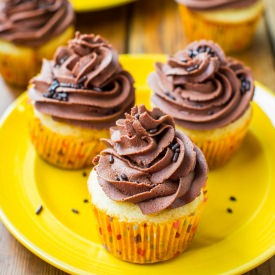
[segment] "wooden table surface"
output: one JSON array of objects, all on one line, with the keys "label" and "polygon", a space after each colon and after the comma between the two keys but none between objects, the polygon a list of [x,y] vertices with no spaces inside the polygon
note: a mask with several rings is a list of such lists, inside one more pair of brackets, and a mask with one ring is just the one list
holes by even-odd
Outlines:
[{"label": "wooden table surface", "polygon": [[[181,25],[176,3],[172,0],[155,0],[151,1],[145,0],[140,0],[122,6],[100,11],[93,11],[77,14],[76,23],[76,29],[84,33],[95,33],[100,34],[112,43],[119,53],[159,53],[172,54],[183,47],[186,43]],[[266,10],[264,18],[261,21],[256,35],[251,48],[241,53],[232,55],[244,62],[253,69],[255,78],[273,91],[275,91],[275,73],[274,69],[275,53],[275,25],[273,19],[275,15],[275,2],[272,0],[266,0]],[[50,275],[57,274],[61,275],[65,273],[46,263],[23,247],[7,230],[0,220],[0,274],[30,274],[45,274]],[[22,92],[7,86],[0,78],[0,114],[2,114],[8,105]],[[256,268],[245,274],[247,275],[275,275],[275,255],[272,258]]]}]

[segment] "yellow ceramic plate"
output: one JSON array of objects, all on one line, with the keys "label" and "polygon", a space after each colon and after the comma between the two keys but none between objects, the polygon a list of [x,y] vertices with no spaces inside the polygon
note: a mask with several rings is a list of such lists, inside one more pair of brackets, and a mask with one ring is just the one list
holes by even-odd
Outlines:
[{"label": "yellow ceramic plate", "polygon": [[131,2],[135,1],[133,0],[71,0],[71,2],[75,10],[80,12],[81,11],[97,10],[102,9],[109,8],[117,6]]},{"label": "yellow ceramic plate", "polygon": [[[8,110],[1,121],[0,136],[0,179],[1,185],[0,198],[1,206],[0,217],[12,234],[31,251],[49,263],[67,272],[77,274],[158,274],[176,274],[180,270],[186,274],[231,274],[242,273],[258,265],[273,255],[275,251],[275,163],[275,130],[269,118],[258,105],[254,103],[254,116],[250,130],[241,149],[226,166],[210,173],[208,185],[209,191],[209,200],[194,240],[190,248],[183,254],[171,261],[152,265],[137,265],[123,262],[108,254],[100,243],[95,227],[95,222],[90,204],[84,201],[89,198],[86,183],[89,169],[81,171],[66,171],[55,168],[42,161],[36,154],[29,140],[27,120],[30,106],[27,101],[27,97],[24,93]],[[164,60],[165,56],[142,56],[120,56],[124,67],[132,72],[136,80],[138,102],[148,101],[149,90],[146,84],[146,78],[149,72],[153,70],[153,63],[157,60]],[[257,84],[256,99],[264,107],[268,100],[269,116],[275,118],[275,98]],[[44,210],[37,216],[35,211],[42,204]],[[71,209],[77,209],[79,213],[74,213]]]}]

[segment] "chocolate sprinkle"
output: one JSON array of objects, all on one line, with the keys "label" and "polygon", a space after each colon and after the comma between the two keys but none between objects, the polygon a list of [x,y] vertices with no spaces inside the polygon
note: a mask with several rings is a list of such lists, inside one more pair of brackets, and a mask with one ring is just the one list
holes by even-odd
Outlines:
[{"label": "chocolate sprinkle", "polygon": [[52,96],[53,99],[56,99],[60,101],[68,101],[68,94],[65,92],[60,92],[58,93],[54,93]]},{"label": "chocolate sprinkle", "polygon": [[230,200],[233,201],[237,201],[236,197],[232,196],[230,196]]},{"label": "chocolate sprinkle", "polygon": [[84,199],[83,201],[84,203],[88,203],[90,201],[88,199]]},{"label": "chocolate sprinkle", "polygon": [[242,74],[243,75],[239,75],[238,78],[242,81],[246,80],[246,76]]},{"label": "chocolate sprinkle", "polygon": [[86,177],[87,175],[88,174],[84,171],[82,174],[83,177]]},{"label": "chocolate sprinkle", "polygon": [[[196,102],[195,105],[196,107],[201,108],[203,107],[203,104],[199,103]],[[191,99],[187,98],[188,101],[191,101],[189,100]]]},{"label": "chocolate sprinkle", "polygon": [[186,69],[187,72],[191,72],[199,68],[199,66],[197,63],[196,65],[188,67]]},{"label": "chocolate sprinkle", "polygon": [[245,94],[248,90],[249,91],[251,86],[249,81],[247,80],[242,80],[241,85],[241,90],[240,88],[241,94],[241,95]]},{"label": "chocolate sprinkle", "polygon": [[59,83],[58,80],[54,79],[51,85],[48,90],[49,93],[54,93],[57,88],[59,87]]},{"label": "chocolate sprinkle", "polygon": [[193,58],[197,56],[198,52],[195,50],[188,50],[187,53],[190,58]]},{"label": "chocolate sprinkle", "polygon": [[78,80],[78,84],[80,84],[84,82],[87,78],[87,76],[85,75]]},{"label": "chocolate sprinkle", "polygon": [[41,205],[38,207],[37,208],[35,212],[36,215],[39,215],[43,209],[43,206]]},{"label": "chocolate sprinkle", "polygon": [[206,113],[209,115],[213,115],[214,113],[214,111],[210,110]]},{"label": "chocolate sprinkle", "polygon": [[128,178],[125,173],[122,173],[120,176],[122,180],[127,181],[128,181]]},{"label": "chocolate sprinkle", "polygon": [[109,163],[112,164],[114,163],[114,159],[113,155],[109,155]]},{"label": "chocolate sprinkle", "polygon": [[206,47],[206,51],[210,56],[214,57],[215,56],[215,52],[209,47]]},{"label": "chocolate sprinkle", "polygon": [[97,92],[102,92],[103,90],[101,88],[97,87],[93,87],[92,89]]},{"label": "chocolate sprinkle", "polygon": [[76,214],[79,214],[79,211],[77,209],[73,208],[72,207],[72,212]]},{"label": "chocolate sprinkle", "polygon": [[56,92],[56,89],[59,87],[68,87],[68,83],[67,85],[66,83],[60,84],[57,79],[54,79],[52,83],[47,92],[43,94],[44,97],[54,99],[61,101],[68,101],[68,93],[64,92]]},{"label": "chocolate sprinkle", "polygon": [[175,143],[171,148],[173,152],[174,151],[178,148],[180,147],[179,143]]},{"label": "chocolate sprinkle", "polygon": [[175,152],[172,159],[173,162],[177,162],[179,156],[179,152]]},{"label": "chocolate sprinkle", "polygon": [[215,55],[216,55],[214,51],[212,51],[209,47],[208,49],[210,50],[207,51],[208,55],[212,56],[210,57],[215,57]]},{"label": "chocolate sprinkle", "polygon": [[206,53],[212,57],[215,57],[216,54],[215,53],[210,47],[206,46],[201,46],[198,48],[198,52],[201,53]]},{"label": "chocolate sprinkle", "polygon": [[62,64],[67,60],[68,56],[64,55],[61,59],[60,57],[59,63]]},{"label": "chocolate sprinkle", "polygon": [[165,95],[169,97],[170,99],[175,100],[177,99],[168,91],[165,91]]},{"label": "chocolate sprinkle", "polygon": [[227,212],[229,213],[233,213],[233,210],[231,208],[227,208]]},{"label": "chocolate sprinkle", "polygon": [[68,88],[76,88],[77,86],[71,83],[59,83],[59,87]]},{"label": "chocolate sprinkle", "polygon": [[202,53],[206,52],[206,46],[200,46],[197,51],[200,53]]},{"label": "chocolate sprinkle", "polygon": [[47,92],[43,94],[43,97],[47,98],[51,98],[53,96],[49,93]]},{"label": "chocolate sprinkle", "polygon": [[249,91],[251,87],[251,83],[248,79],[247,81],[246,75],[241,74],[243,75],[238,75],[238,79],[239,78],[241,82],[241,85],[240,89],[241,95],[243,95],[248,91]]}]

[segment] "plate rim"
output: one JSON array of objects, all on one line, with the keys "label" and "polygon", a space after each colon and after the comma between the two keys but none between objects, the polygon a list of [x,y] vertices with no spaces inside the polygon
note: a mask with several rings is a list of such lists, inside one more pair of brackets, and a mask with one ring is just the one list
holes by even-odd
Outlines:
[{"label": "plate rim", "polygon": [[[53,257],[44,251],[39,247],[31,242],[23,235],[20,232],[12,223],[9,219],[5,214],[0,204],[0,219],[11,234],[24,246],[30,251],[46,262],[66,272],[75,272],[73,273],[81,272],[83,275],[83,271]],[[245,272],[254,268],[260,264],[266,261],[270,258],[275,254],[275,243],[272,248],[272,246],[263,253],[249,261],[223,274],[228,274]],[[6,109],[0,119],[0,130],[6,120],[16,107],[28,98],[27,92],[24,92],[13,102]],[[260,88],[260,92],[265,92],[272,95],[275,101],[274,93],[269,89],[259,82],[255,81],[256,86]],[[134,55],[128,54],[124,54],[119,57],[141,57],[149,58],[153,56],[167,56],[158,54],[154,55],[146,54],[140,54]],[[265,112],[261,106],[259,107]],[[265,113],[269,119],[271,118]]]},{"label": "plate rim", "polygon": [[99,3],[95,4],[93,0],[91,1],[85,1],[70,0],[71,3],[73,7],[76,12],[83,12],[96,11],[105,10],[110,8],[114,8],[120,6],[128,4],[138,0],[107,0],[109,1],[104,0]]}]

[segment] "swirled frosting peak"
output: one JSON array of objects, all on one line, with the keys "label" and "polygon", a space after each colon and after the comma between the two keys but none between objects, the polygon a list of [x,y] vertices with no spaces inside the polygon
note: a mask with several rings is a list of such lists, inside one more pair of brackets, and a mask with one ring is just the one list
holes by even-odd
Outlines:
[{"label": "swirled frosting peak", "polygon": [[37,47],[45,43],[62,32],[74,22],[74,12],[70,3],[66,0],[4,0],[0,6],[0,38],[24,46]]},{"label": "swirled frosting peak", "polygon": [[177,124],[190,129],[206,130],[213,129],[225,126],[236,120],[243,115],[249,105],[254,93],[254,81],[250,70],[237,60],[225,56],[222,50],[218,45],[211,41],[202,40],[190,44],[183,50],[176,53],[173,57],[169,57],[166,64],[158,63],[155,64],[156,71],[149,75],[148,82],[154,93],[152,97],[152,101],[154,105],[164,110],[169,114],[173,116]]},{"label": "swirled frosting peak", "polygon": [[257,2],[259,0],[175,0],[179,3],[181,3],[187,6],[188,8],[196,10],[206,10],[225,9],[240,8],[249,6]]},{"label": "swirled frosting peak", "polygon": [[158,108],[154,108],[150,113],[143,105],[133,107],[130,114],[125,114],[126,118],[118,120],[115,127],[111,127],[111,138],[106,141],[108,148],[102,151],[94,160],[99,183],[106,195],[113,200],[135,203],[139,206],[143,214],[150,214],[159,212],[165,209],[179,207],[184,205],[196,198],[201,193],[201,188],[205,185],[207,177],[207,167],[205,159],[201,152],[190,140],[187,136],[180,132],[175,131],[174,121],[171,116],[164,113]]},{"label": "swirled frosting peak", "polygon": [[53,61],[44,60],[41,73],[31,81],[33,84],[29,90],[29,96],[34,102],[36,110],[45,114],[51,115],[53,119],[63,122],[74,124],[78,126],[92,128],[103,128],[110,127],[120,117],[134,105],[135,98],[134,94],[133,79],[129,73],[123,70],[119,62],[117,53],[110,44],[101,37],[97,35],[76,33],[75,38],[69,41],[68,46],[63,46],[58,48]]}]

